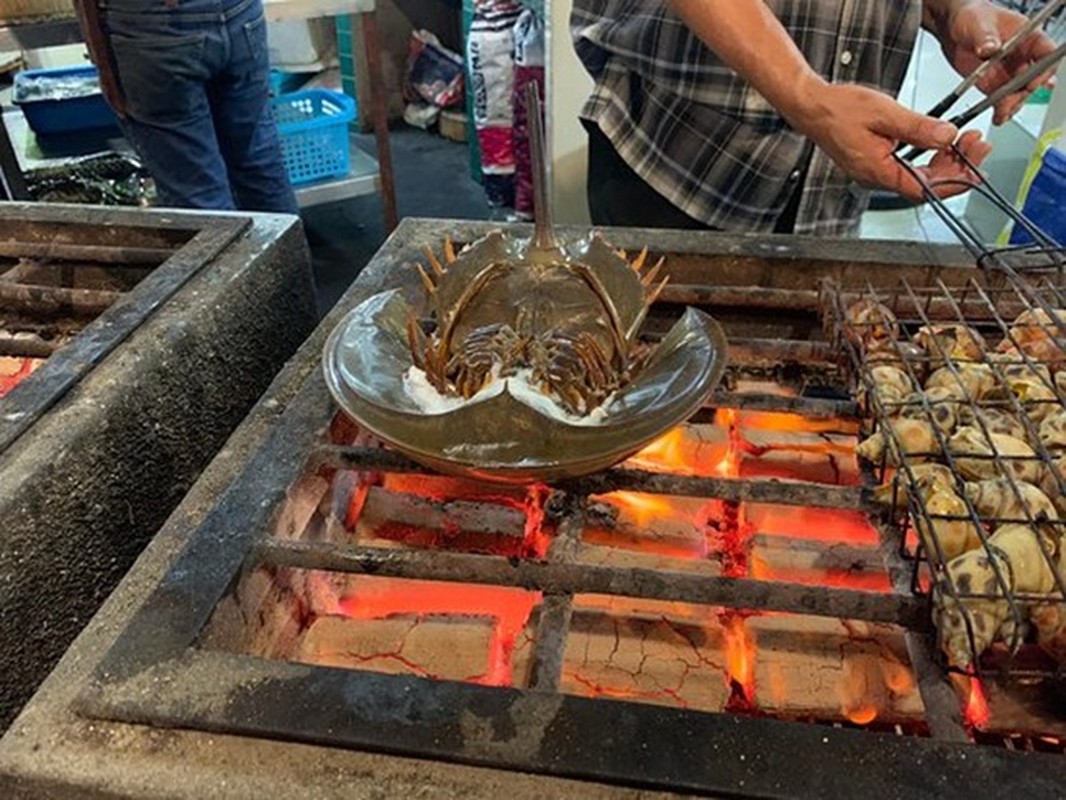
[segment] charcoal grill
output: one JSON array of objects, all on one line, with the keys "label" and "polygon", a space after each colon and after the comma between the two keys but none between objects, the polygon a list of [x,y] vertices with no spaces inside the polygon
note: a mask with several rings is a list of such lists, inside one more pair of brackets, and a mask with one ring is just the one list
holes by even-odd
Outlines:
[{"label": "charcoal grill", "polygon": [[[435,476],[369,440],[336,412],[321,376],[320,347],[346,309],[384,288],[418,291],[416,272],[398,267],[445,234],[467,242],[490,230],[478,223],[406,220],[279,377],[0,743],[0,785],[15,798],[77,791],[148,796],[338,796],[423,793],[445,796],[647,796],[650,790],[693,792],[717,796],[1057,796],[1066,782],[1066,767],[1052,706],[1018,718],[1018,702],[978,730],[931,646],[928,598],[912,590],[912,571],[895,521],[882,519],[852,454],[861,418],[849,389],[853,369],[833,337],[833,293],[886,292],[904,280],[913,287],[965,287],[975,275],[968,253],[953,247],[621,230],[604,232],[616,245],[666,255],[672,287],[655,308],[649,335],[666,330],[681,305],[702,305],[723,323],[730,341],[731,375],[712,403],[689,422],[699,433],[683,470],[648,453],[593,476],[512,493]],[[830,699],[847,681],[777,692],[773,675],[870,674],[874,664],[884,686],[873,709],[865,682],[847,698]],[[372,621],[377,650],[365,653],[351,637],[310,639],[320,619],[336,626]],[[776,672],[758,672],[794,637],[829,643],[814,660],[781,661]],[[644,672],[662,679],[676,658],[693,685],[640,682]],[[814,434],[785,446],[771,420]],[[798,545],[773,534],[806,519]],[[685,523],[671,529],[658,502],[666,499]],[[865,532],[859,540],[819,527],[843,523]],[[422,603],[415,618],[393,615],[397,602]],[[629,511],[612,500],[620,491],[639,501]],[[477,643],[487,644],[488,660],[471,656]],[[637,662],[616,662],[635,645]],[[434,634],[438,646],[414,651]]]},{"label": "charcoal grill", "polygon": [[7,384],[0,402],[0,641],[0,729],[11,720],[280,367],[314,325],[316,316],[307,252],[297,221],[290,217],[192,214],[0,203],[0,357],[37,364]]}]

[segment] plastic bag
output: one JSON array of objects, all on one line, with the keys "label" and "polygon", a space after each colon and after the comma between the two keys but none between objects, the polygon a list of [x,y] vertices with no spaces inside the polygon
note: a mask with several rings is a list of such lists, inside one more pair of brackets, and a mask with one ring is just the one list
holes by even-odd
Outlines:
[{"label": "plastic bag", "polygon": [[461,56],[445,48],[434,34],[424,29],[413,32],[409,45],[407,65],[407,81],[405,87],[405,98],[410,102],[422,101],[441,108],[458,105],[463,101],[464,81],[463,62]]},{"label": "plastic bag", "polygon": [[514,84],[514,27],[524,7],[508,0],[484,0],[476,6],[467,41],[466,51],[472,95],[473,120],[480,148],[483,183],[489,205],[513,208],[515,202],[513,130],[514,118],[513,88]]},{"label": "plastic bag", "polygon": [[[1019,194],[1019,203],[1023,215],[1045,234],[1061,246],[1066,246],[1066,218],[1061,211],[1066,205],[1066,153],[1054,146],[1061,137],[1064,131],[1056,129],[1044,136],[1038,144],[1037,152],[1024,179]],[[1034,238],[1023,226],[1015,225],[1008,240],[1010,245],[1033,244]]]}]

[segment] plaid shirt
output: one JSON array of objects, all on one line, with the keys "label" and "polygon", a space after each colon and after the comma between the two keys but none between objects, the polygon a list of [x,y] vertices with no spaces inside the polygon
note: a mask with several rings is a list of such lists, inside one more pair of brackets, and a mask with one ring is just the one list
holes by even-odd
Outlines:
[{"label": "plaid shirt", "polygon": [[[577,53],[596,83],[580,115],[597,124],[634,171],[681,210],[712,227],[759,232],[772,231],[776,220],[803,179],[795,232],[819,235],[855,235],[870,192],[856,184],[820,150],[791,128],[767,101],[708,48],[659,0],[574,0],[571,27]],[[921,19],[921,0],[764,0],[797,44],[813,69],[828,81],[864,84],[896,95],[904,78]]]}]

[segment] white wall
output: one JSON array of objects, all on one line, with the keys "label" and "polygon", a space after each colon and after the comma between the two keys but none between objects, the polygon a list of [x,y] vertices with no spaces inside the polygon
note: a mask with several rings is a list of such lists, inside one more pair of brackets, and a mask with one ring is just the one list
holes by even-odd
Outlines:
[{"label": "white wall", "polygon": [[569,23],[571,0],[547,0],[545,13],[547,53],[546,76],[547,124],[554,219],[559,224],[589,224],[589,216],[586,197],[587,136],[578,119],[578,111],[592,89],[592,81],[576,56],[570,36]]}]

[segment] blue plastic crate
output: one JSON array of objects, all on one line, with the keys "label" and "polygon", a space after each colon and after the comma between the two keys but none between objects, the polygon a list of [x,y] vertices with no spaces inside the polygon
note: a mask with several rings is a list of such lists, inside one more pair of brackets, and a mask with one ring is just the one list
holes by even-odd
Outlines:
[{"label": "blue plastic crate", "polygon": [[38,134],[52,134],[100,128],[118,127],[118,119],[106,102],[100,89],[87,95],[51,99],[29,96],[31,84],[44,84],[83,79],[87,81],[98,79],[98,71],[94,65],[20,71],[14,78],[13,103],[19,106],[32,130]]},{"label": "blue plastic crate", "polygon": [[274,99],[274,111],[280,134],[285,163],[292,185],[299,185],[323,179],[348,175],[350,167],[350,143],[348,126],[355,116],[355,102],[342,93],[324,89],[310,89],[280,96]]}]

